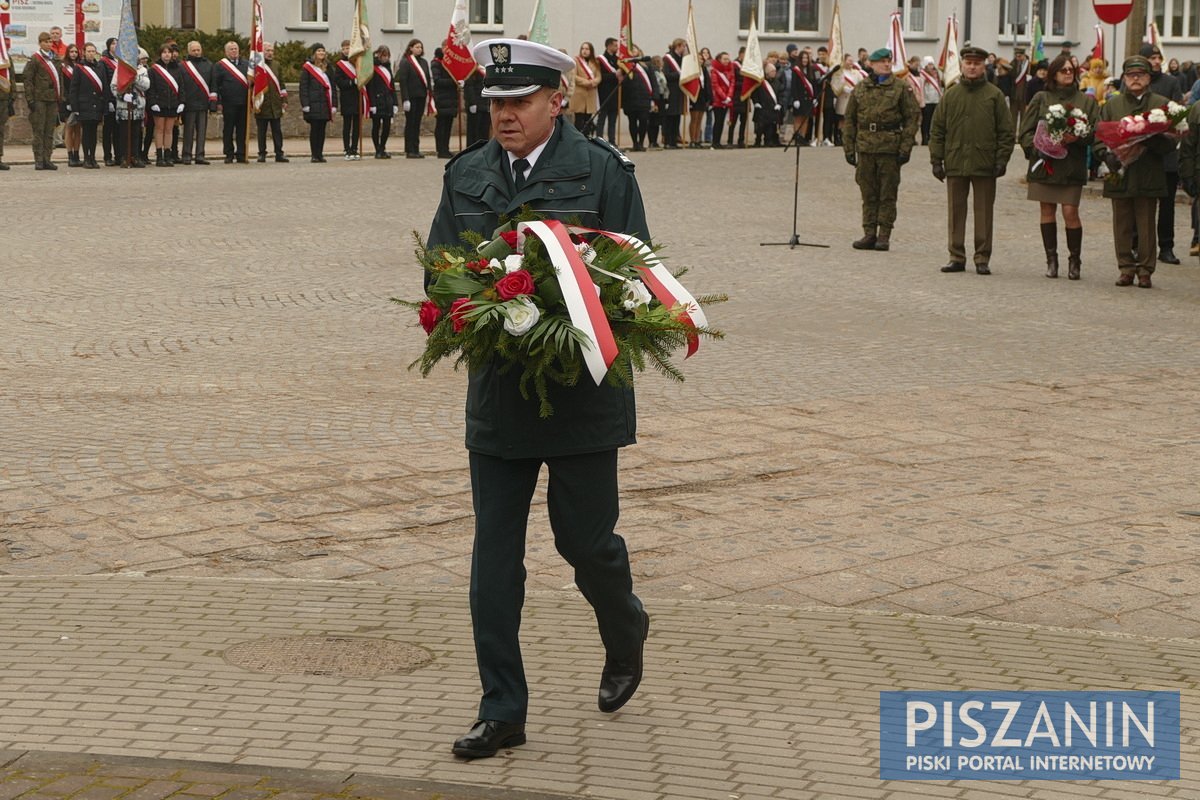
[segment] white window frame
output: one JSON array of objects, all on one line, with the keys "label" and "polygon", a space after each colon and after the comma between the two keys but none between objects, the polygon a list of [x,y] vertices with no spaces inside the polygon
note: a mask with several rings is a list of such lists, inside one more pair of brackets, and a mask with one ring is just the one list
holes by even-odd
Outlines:
[{"label": "white window frame", "polygon": [[[902,0],[901,6],[902,14],[903,29],[905,33],[924,34],[927,29],[928,19],[930,8],[930,0]],[[914,1],[919,2],[921,7],[921,19],[919,28],[912,25],[912,6]]]},{"label": "white window frame", "polygon": [[[787,31],[767,31],[764,25],[766,0],[756,0],[756,26],[760,35],[773,36],[796,34],[807,34],[822,33],[819,29],[821,24],[821,11],[825,0],[817,0],[816,28],[810,29],[797,29],[795,22],[795,0],[788,0],[788,16]],[[748,33],[748,29],[742,28],[740,32],[743,36]],[[739,18],[740,16],[740,4],[739,6]]]},{"label": "white window frame", "polygon": [[[298,17],[300,26],[318,26],[326,29],[328,25],[329,7],[329,0],[298,0],[299,4],[299,8]],[[318,19],[305,19],[306,6],[310,3],[315,3]]]},{"label": "white window frame", "polygon": [[[1187,31],[1190,26],[1188,21],[1200,15],[1200,0],[1150,0],[1148,11],[1150,20],[1158,22],[1158,6],[1162,5],[1162,22],[1158,26],[1160,34],[1164,40],[1175,41],[1189,41],[1194,42],[1200,39],[1200,35],[1190,35]],[[1183,34],[1175,35],[1170,25],[1176,8],[1182,8],[1181,18],[1183,22]],[[1200,34],[1200,21],[1195,27]]]},{"label": "white window frame", "polygon": [[[1034,7],[1033,0],[1001,0],[998,4],[1001,14],[1001,22],[998,34],[999,41],[1018,39],[1029,39],[1033,31]],[[1069,38],[1068,32],[1072,21],[1069,0],[1044,0],[1045,13],[1041,18],[1044,39],[1050,41]],[[1027,21],[1025,25],[1015,27],[1007,21],[1009,4],[1014,2],[1021,3],[1025,8]],[[1056,11],[1062,8],[1064,25],[1063,31],[1053,31],[1053,21]]]},{"label": "white window frame", "polygon": [[[486,7],[486,22],[475,22],[474,19],[472,6],[475,0],[468,0],[468,17],[470,26],[472,30],[490,31],[503,31],[503,19],[497,20],[497,12],[496,10],[497,0],[482,0]],[[503,0],[499,0],[502,7],[503,5]]]}]

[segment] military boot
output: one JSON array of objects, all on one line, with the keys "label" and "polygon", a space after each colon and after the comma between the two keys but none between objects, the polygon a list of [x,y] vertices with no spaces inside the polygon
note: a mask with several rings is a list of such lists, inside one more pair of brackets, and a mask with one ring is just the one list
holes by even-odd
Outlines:
[{"label": "military boot", "polygon": [[874,249],[877,241],[876,233],[874,228],[864,228],[864,236],[852,243],[852,248],[860,250],[870,250]]},{"label": "military boot", "polygon": [[877,251],[888,251],[890,248],[890,230],[880,229],[875,241],[874,248]]}]

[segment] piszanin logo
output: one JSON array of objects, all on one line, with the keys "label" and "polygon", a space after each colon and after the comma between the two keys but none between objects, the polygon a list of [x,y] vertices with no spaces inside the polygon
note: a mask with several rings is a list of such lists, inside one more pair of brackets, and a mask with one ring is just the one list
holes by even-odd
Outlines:
[{"label": "piszanin logo", "polygon": [[1180,776],[1180,696],[1179,692],[1141,691],[1070,692],[969,691],[965,692],[905,691],[880,693],[880,777],[884,780],[936,780],[959,779],[996,780],[1058,779],[1063,780],[1178,780]]}]

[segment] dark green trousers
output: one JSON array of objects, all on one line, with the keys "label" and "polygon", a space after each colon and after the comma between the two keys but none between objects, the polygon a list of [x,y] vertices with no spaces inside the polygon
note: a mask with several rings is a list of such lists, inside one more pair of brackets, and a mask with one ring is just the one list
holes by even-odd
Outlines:
[{"label": "dark green trousers", "polygon": [[859,153],[856,171],[856,180],[860,188],[862,199],[862,223],[865,234],[875,235],[878,226],[878,233],[890,235],[897,216],[897,202],[901,168],[896,154],[881,154]]},{"label": "dark green trousers", "polygon": [[53,142],[54,130],[58,122],[58,103],[39,101],[31,103],[29,117],[33,155],[36,163],[47,163],[51,161],[54,146]]},{"label": "dark green trousers", "polygon": [[[483,692],[478,715],[480,719],[525,722],[529,696],[518,639],[526,573],[523,565],[529,509],[543,459],[504,459],[473,452],[469,454],[476,525],[471,574],[470,601],[477,661]],[[627,657],[640,649],[643,630],[642,603],[633,593],[629,559],[624,540],[613,531],[619,515],[616,449],[601,452],[544,459],[549,471],[547,506],[556,549],[575,570],[575,583],[594,610],[605,651],[617,658]],[[547,629],[543,634],[550,641],[556,633]]]}]

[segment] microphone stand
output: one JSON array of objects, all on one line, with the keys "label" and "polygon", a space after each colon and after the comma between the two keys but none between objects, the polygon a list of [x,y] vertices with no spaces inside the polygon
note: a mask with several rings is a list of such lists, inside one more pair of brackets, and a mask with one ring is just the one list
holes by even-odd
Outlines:
[{"label": "microphone stand", "polygon": [[798,206],[800,163],[800,144],[801,138],[798,130],[793,130],[792,137],[784,148],[784,153],[789,148],[795,149],[794,203],[793,208],[793,221],[792,234],[788,242],[761,242],[759,246],[787,246],[793,250],[798,246],[828,248],[827,244],[810,243],[800,241],[797,230],[798,220]]}]

